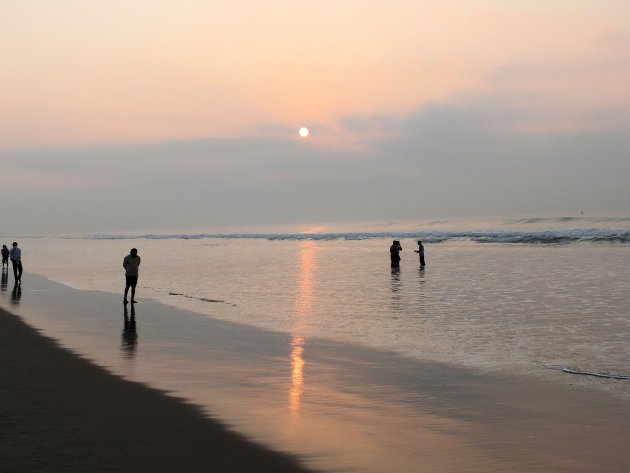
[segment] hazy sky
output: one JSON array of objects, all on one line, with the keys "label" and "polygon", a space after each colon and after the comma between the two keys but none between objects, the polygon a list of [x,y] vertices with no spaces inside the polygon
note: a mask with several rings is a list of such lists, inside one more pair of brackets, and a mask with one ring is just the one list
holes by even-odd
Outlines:
[{"label": "hazy sky", "polygon": [[[630,214],[630,2],[626,0],[271,0],[262,1],[160,0],[43,0],[20,2],[0,0],[0,140],[2,235],[192,228],[211,229],[235,225],[339,222],[361,220],[515,216],[611,215]],[[306,140],[297,135],[302,125],[312,131]]]}]

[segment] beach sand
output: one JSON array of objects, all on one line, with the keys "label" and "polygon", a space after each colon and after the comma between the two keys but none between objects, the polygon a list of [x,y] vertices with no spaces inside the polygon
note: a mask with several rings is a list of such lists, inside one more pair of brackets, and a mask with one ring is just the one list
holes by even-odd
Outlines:
[{"label": "beach sand", "polygon": [[[580,378],[557,371],[549,374],[574,379],[576,386],[519,376],[495,375],[462,367],[409,359],[392,353],[315,338],[304,339],[206,318],[144,299],[138,306],[137,339],[130,340],[122,325],[120,295],[91,291],[79,291],[30,274],[21,298],[4,291],[2,301],[11,313],[0,311],[0,468],[1,472],[170,471],[265,472],[306,471],[301,465],[321,471],[393,473],[502,472],[531,473],[626,472],[630,463],[630,403],[578,385]],[[170,394],[134,381],[168,390]],[[275,453],[261,444],[288,454]],[[46,336],[57,336],[62,342],[56,342]],[[183,403],[175,395],[192,401]]]},{"label": "beach sand", "polygon": [[0,470],[5,473],[61,472],[68,473],[137,471],[142,472],[307,472],[295,459],[260,446],[229,430],[219,422],[206,418],[198,408],[180,401],[157,390],[119,378],[60,347],[53,341],[38,333],[15,316],[0,308]]}]

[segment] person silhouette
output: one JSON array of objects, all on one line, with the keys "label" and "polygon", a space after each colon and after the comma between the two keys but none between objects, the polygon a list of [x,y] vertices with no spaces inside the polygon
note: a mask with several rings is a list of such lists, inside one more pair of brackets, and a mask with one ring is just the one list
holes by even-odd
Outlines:
[{"label": "person silhouette", "polygon": [[138,303],[135,299],[135,290],[137,283],[141,259],[136,248],[132,248],[129,255],[126,256],[123,260],[123,268],[125,268],[125,274],[126,284],[124,292],[124,298],[123,302],[126,304],[130,301],[126,298],[131,287],[131,303]]},{"label": "person silhouette", "polygon": [[419,254],[420,265],[421,267],[425,266],[424,247],[420,239],[417,241],[418,245],[418,250],[415,250],[413,251]]},{"label": "person silhouette", "polygon": [[402,252],[402,247],[399,241],[397,240],[393,240],[393,242],[391,246],[390,247],[390,254],[391,266],[394,267],[398,267],[401,259],[399,253],[401,250]]},{"label": "person silhouette", "polygon": [[21,278],[23,270],[21,258],[21,250],[18,246],[18,242],[13,242],[11,250],[9,250],[9,256],[12,263],[15,281],[15,286],[21,285]]},{"label": "person silhouette", "polygon": [[7,271],[8,269],[9,250],[6,245],[2,245],[1,253],[2,257],[2,269],[4,270],[6,266]]}]

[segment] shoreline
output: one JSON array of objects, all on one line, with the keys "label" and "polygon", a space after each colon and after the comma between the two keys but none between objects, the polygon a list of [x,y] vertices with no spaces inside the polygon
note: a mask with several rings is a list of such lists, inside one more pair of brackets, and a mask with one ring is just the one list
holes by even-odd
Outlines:
[{"label": "shoreline", "polygon": [[[249,460],[249,447],[266,451],[247,438],[293,456],[278,454],[280,465],[271,467],[273,471],[305,471],[296,459],[319,471],[416,472],[421,463],[424,472],[625,472],[630,454],[624,446],[630,441],[630,430],[624,421],[630,415],[630,404],[595,394],[580,387],[537,382],[517,376],[491,376],[471,369],[420,362],[390,353],[325,340],[301,339],[222,321],[194,318],[190,314],[146,299],[137,305],[137,330],[130,334],[123,325],[122,305],[117,294],[80,291],[29,274],[21,299],[1,298],[17,316],[0,315],[0,361],[14,364],[3,379],[3,447],[15,461],[69,461],[62,471],[84,471],[86,463],[94,471],[117,471],[135,462],[141,470],[163,471],[154,465],[176,452],[180,459],[171,459],[170,470],[183,467],[194,472],[194,463],[216,461],[219,471],[264,471],[262,462]],[[162,416],[162,409],[191,434],[169,436],[160,431],[171,422]],[[233,447],[217,447],[220,458],[201,458],[225,441]],[[43,448],[48,438],[62,433],[55,447]],[[15,469],[15,471],[38,471],[46,463]],[[101,458],[103,470],[92,468],[92,456]],[[134,397],[133,403],[125,400],[130,389]],[[245,461],[245,466],[233,466],[232,461]],[[192,468],[181,461],[190,456]],[[49,334],[61,333],[53,338],[64,340],[56,343]],[[119,437],[118,430],[131,430]],[[94,360],[103,369],[85,360]]]},{"label": "shoreline", "polygon": [[254,443],[215,420],[207,418],[200,409],[148,386],[122,379],[59,346],[56,342],[41,334],[12,313],[0,308],[0,362],[2,374],[0,378],[0,455],[4,472],[62,471],[68,473],[127,471],[173,472],[178,471],[202,472],[213,471],[238,472],[308,472],[296,459]]}]

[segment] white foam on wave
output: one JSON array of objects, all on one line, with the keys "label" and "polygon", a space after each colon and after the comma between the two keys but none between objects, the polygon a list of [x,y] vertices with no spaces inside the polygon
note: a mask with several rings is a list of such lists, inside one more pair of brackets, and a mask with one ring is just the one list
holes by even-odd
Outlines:
[{"label": "white foam on wave", "polygon": [[349,233],[298,233],[276,234],[265,233],[213,234],[209,233],[195,234],[162,234],[126,235],[94,235],[80,238],[84,239],[105,240],[136,239],[165,240],[179,239],[186,240],[215,239],[264,239],[272,241],[299,241],[312,240],[319,241],[344,239],[349,240],[361,240],[385,238],[408,239],[421,239],[426,242],[434,244],[454,240],[466,239],[479,243],[543,244],[566,244],[578,242],[585,242],[598,243],[604,242],[613,243],[630,243],[630,229],[589,228],[585,229],[530,231],[442,231],[420,232],[371,232]]}]

